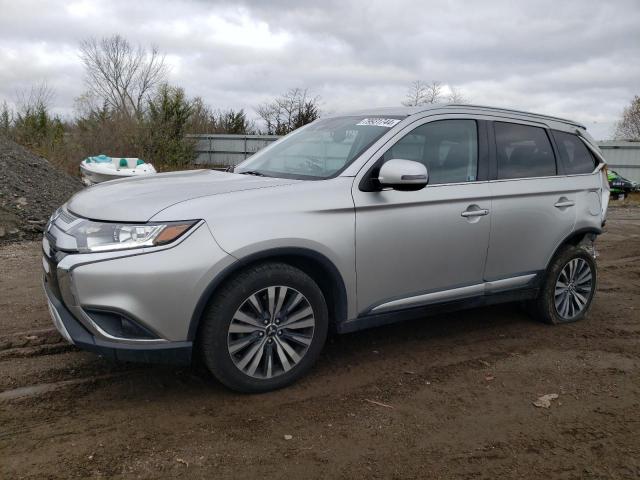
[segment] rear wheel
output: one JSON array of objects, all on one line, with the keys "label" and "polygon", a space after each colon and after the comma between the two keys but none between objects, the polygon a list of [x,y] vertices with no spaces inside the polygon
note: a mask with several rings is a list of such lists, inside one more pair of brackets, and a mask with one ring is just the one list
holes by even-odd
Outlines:
[{"label": "rear wheel", "polygon": [[201,352],[207,367],[225,385],[237,391],[250,392],[263,392],[283,387],[295,381],[306,373],[316,361],[325,342],[328,325],[327,307],[321,290],[309,276],[297,268],[281,263],[266,263],[252,267],[238,274],[217,291],[205,314],[199,337]]},{"label": "rear wheel", "polygon": [[556,324],[575,322],[583,318],[588,313],[596,290],[597,280],[597,270],[595,261],[589,253],[583,249],[575,246],[567,246],[560,251],[552,261],[546,275],[538,298],[532,302],[532,309],[535,317],[547,323]]}]

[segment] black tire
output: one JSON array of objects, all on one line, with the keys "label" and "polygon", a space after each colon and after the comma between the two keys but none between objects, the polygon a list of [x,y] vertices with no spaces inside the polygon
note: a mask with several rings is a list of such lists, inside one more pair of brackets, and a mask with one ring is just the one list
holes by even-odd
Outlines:
[{"label": "black tire", "polygon": [[[317,360],[325,343],[328,329],[328,310],[321,290],[311,277],[301,270],[285,263],[268,262],[251,266],[237,274],[227,281],[214,294],[204,313],[198,335],[198,346],[204,363],[211,373],[222,383],[233,390],[246,393],[260,393],[285,387],[305,375]],[[301,359],[291,369],[271,378],[256,378],[245,373],[234,362],[228,343],[230,325],[236,312],[247,299],[255,293],[273,286],[283,286],[288,287],[302,294],[312,309],[315,322],[311,341]],[[277,343],[275,337],[272,342]]]},{"label": "black tire", "polygon": [[[541,289],[536,299],[531,301],[529,305],[529,310],[533,317],[543,322],[554,325],[575,322],[584,318],[589,312],[597,287],[597,268],[595,260],[590,253],[579,247],[571,245],[567,245],[560,250],[552,260],[543,280]],[[556,283],[564,268],[574,259],[583,259],[589,267],[592,278],[591,288],[584,307],[576,314],[568,317],[560,315],[555,301]]]}]

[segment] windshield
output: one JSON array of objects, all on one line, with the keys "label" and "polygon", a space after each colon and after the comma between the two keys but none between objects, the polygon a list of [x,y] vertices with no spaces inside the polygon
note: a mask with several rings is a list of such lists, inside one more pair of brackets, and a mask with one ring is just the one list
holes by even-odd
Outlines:
[{"label": "windshield", "polygon": [[259,152],[235,168],[233,172],[276,177],[304,179],[325,179],[333,176],[342,170],[391,128],[401,121],[403,117],[395,116],[346,116],[321,119],[287,136],[280,141]]}]

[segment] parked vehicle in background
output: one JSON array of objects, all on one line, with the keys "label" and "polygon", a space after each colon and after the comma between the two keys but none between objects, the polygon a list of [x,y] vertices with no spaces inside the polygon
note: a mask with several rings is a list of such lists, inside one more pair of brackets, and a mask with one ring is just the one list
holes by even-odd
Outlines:
[{"label": "parked vehicle in background", "polygon": [[608,170],[608,180],[611,194],[614,198],[619,199],[624,199],[628,195],[633,192],[640,190],[640,185],[621,176],[616,172],[612,170]]},{"label": "parked vehicle in background", "polygon": [[534,317],[554,325],[582,319],[588,313],[597,285],[594,241],[604,225],[609,197],[604,158],[582,125],[563,119],[504,109],[463,105],[436,105],[410,108],[375,109],[320,119],[271,144],[230,172],[199,171],[177,172],[105,183],[79,193],[53,215],[43,240],[45,288],[54,322],[67,341],[115,359],[189,362],[195,351],[221,383],[239,391],[260,392],[286,386],[305,374],[318,359],[329,330],[344,333],[439,311],[510,301],[526,301]]}]

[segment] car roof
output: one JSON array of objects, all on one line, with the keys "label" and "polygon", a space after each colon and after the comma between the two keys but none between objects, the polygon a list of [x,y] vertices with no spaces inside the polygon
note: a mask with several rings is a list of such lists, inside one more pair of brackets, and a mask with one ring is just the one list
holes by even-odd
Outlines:
[{"label": "car roof", "polygon": [[577,127],[586,130],[585,126],[577,122],[571,120],[553,116],[499,107],[465,104],[447,103],[449,104],[428,104],[423,106],[401,107],[386,107],[367,109],[356,111],[348,112],[347,115],[376,115],[403,116],[407,117],[430,111],[439,111],[455,113],[485,113],[487,114],[498,113],[502,116],[532,120],[536,119],[548,122],[555,122],[569,126]]}]

